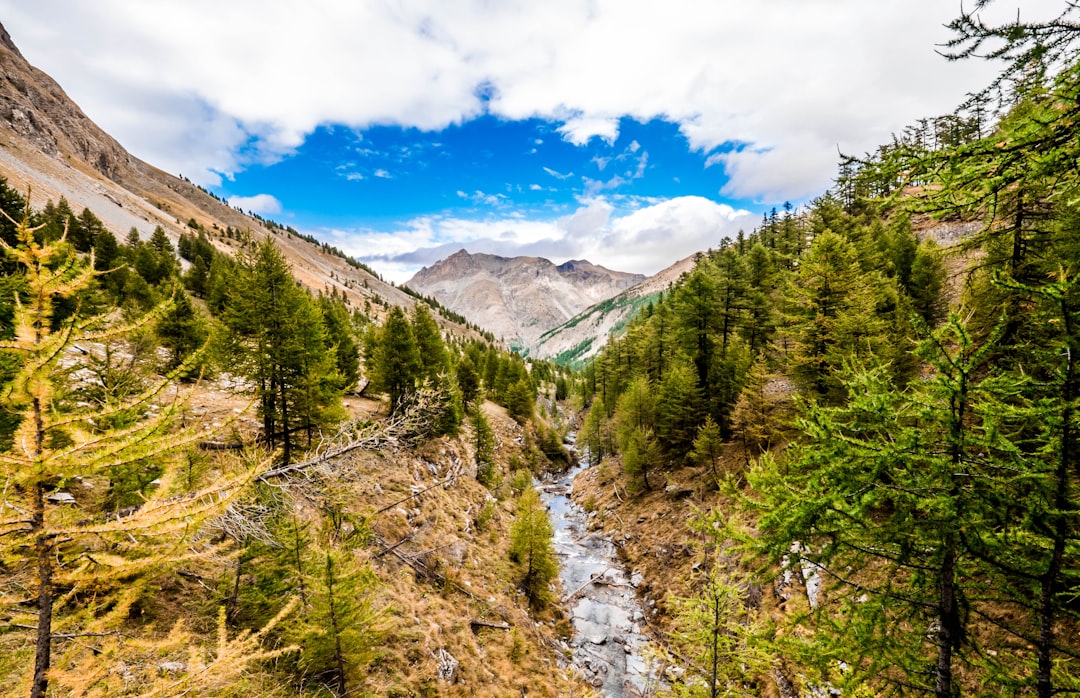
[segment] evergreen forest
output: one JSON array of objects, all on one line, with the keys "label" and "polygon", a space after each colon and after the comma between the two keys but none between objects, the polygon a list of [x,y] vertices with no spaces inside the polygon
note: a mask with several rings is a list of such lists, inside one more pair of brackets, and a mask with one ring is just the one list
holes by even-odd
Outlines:
[{"label": "evergreen forest", "polygon": [[923,120],[869,155],[843,158],[834,188],[801,210],[773,209],[755,230],[698,255],[694,268],[644,310],[582,373],[586,412],[578,439],[595,461],[612,457],[631,497],[657,502],[659,488],[677,496],[687,476],[714,493],[693,509],[699,537],[689,548],[700,561],[671,603],[670,662],[693,668],[672,688],[676,695],[937,695],[1064,695],[1080,690],[1077,588],[1080,550],[1077,360],[1080,343],[1080,181],[1078,177],[1080,72],[1075,43],[1080,33],[1067,15],[1046,25],[986,26],[967,13],[954,22],[950,56],[957,60],[989,55],[1004,65],[1001,77],[951,115]]},{"label": "evergreen forest", "polygon": [[753,229],[696,255],[692,269],[652,300],[580,370],[520,357],[428,299],[358,306],[335,290],[303,287],[274,237],[296,232],[271,224],[269,234],[190,223],[175,244],[162,228],[118,239],[89,208],[77,213],[62,199],[35,210],[26,194],[0,183],[0,688],[12,696],[596,696],[566,660],[571,627],[559,588],[551,525],[536,479],[586,460],[575,494],[596,529],[618,542],[621,560],[641,573],[655,648],[653,696],[1058,696],[1080,692],[1080,52],[1073,4],[1046,24],[988,25],[963,10],[943,51],[952,60],[995,60],[1001,75],[950,114],[919,121],[870,154],[842,156],[834,187],[803,206],[777,205]]}]

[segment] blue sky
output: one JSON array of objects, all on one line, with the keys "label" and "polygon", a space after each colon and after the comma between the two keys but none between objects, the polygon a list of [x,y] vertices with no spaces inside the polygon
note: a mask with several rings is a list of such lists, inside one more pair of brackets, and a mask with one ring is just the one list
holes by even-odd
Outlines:
[{"label": "blue sky", "polygon": [[[996,67],[976,61],[948,63],[934,52],[959,5],[938,0],[666,0],[453,0],[161,0],[151,3],[0,0],[0,19],[26,58],[56,79],[85,112],[133,153],[164,170],[181,174],[248,209],[331,242],[397,281],[456,249],[589,260],[613,268],[649,274],[759,222],[762,212],[787,200],[799,205],[831,184],[840,152],[865,153],[920,117],[944,114],[991,78]],[[1057,14],[1062,0],[1023,0],[1022,15],[1027,21]],[[986,9],[990,20],[1016,17],[1016,1],[999,0]]]},{"label": "blue sky", "polygon": [[[370,226],[391,225],[419,216],[457,215],[485,219],[500,217],[542,218],[569,215],[585,200],[602,197],[623,213],[679,196],[715,197],[726,180],[722,167],[707,166],[708,153],[692,150],[676,124],[657,119],[642,123],[630,118],[621,118],[616,139],[595,137],[580,146],[567,142],[552,123],[538,118],[510,121],[489,114],[434,132],[394,126],[377,126],[361,131],[340,127],[318,127],[291,156],[267,165],[256,165],[222,180],[214,189],[217,194],[260,208],[260,201],[248,199],[273,190],[277,203],[270,203],[271,215],[287,216],[321,228],[339,228],[354,223],[359,213]],[[730,203],[749,209],[761,208],[754,201],[725,198]]]}]

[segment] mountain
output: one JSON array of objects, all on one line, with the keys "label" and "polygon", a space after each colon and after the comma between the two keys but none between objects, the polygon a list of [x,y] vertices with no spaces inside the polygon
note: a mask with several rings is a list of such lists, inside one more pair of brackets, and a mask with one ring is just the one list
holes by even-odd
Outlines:
[{"label": "mountain", "polygon": [[642,307],[654,300],[694,266],[694,256],[690,256],[675,263],[654,275],[610,298],[604,300],[587,308],[568,320],[542,334],[532,347],[531,355],[536,358],[549,359],[565,365],[576,365],[597,354],[611,335],[618,336],[626,325]]},{"label": "mountain", "polygon": [[507,258],[489,254],[472,254],[463,249],[449,257],[419,271],[405,285],[424,296],[431,296],[453,311],[461,314],[516,347],[530,351],[543,334],[590,306],[614,296],[645,279],[644,275],[613,271],[583,260],[573,260],[557,265],[546,259],[535,257]]},{"label": "mountain", "polygon": [[[87,207],[122,241],[133,227],[146,240],[157,225],[174,241],[196,226],[204,230],[218,250],[232,254],[239,252],[239,243],[224,234],[230,228],[249,231],[254,239],[271,236],[287,258],[297,279],[313,291],[336,289],[351,306],[364,310],[370,317],[379,318],[391,304],[411,308],[417,300],[333,248],[276,223],[243,213],[184,178],[173,176],[137,158],[91,120],[51,77],[29,64],[16,47],[7,31],[0,25],[0,176],[19,192],[30,192],[31,204],[39,209],[46,203],[64,198],[76,213]],[[439,318],[444,329],[458,335],[478,336],[477,332],[445,318]]]}]

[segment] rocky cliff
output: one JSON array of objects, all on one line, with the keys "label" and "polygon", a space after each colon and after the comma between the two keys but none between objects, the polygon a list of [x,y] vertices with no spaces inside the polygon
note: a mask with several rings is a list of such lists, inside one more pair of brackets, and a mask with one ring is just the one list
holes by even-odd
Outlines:
[{"label": "rocky cliff", "polygon": [[551,359],[566,365],[578,365],[597,354],[604,345],[610,335],[619,335],[631,319],[644,307],[677,281],[682,274],[687,273],[693,268],[694,260],[692,256],[679,261],[654,275],[614,296],[587,308],[568,320],[542,334],[531,347],[531,355],[537,358]]}]

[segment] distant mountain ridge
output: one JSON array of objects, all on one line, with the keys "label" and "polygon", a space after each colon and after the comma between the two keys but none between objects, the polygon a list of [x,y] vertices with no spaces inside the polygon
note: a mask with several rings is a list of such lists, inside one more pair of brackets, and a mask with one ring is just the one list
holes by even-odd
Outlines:
[{"label": "distant mountain ridge", "polygon": [[470,253],[463,249],[429,267],[422,268],[405,285],[423,295],[432,297],[451,310],[460,314],[519,349],[530,352],[543,334],[566,321],[586,308],[612,297],[646,279],[644,275],[610,270],[585,260],[571,260],[559,265],[540,257],[505,257],[482,253]]}]

